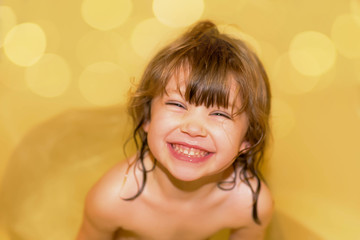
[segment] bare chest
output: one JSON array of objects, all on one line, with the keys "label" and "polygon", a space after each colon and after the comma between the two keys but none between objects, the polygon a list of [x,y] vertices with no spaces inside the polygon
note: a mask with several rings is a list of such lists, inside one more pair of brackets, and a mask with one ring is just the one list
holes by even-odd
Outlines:
[{"label": "bare chest", "polygon": [[120,230],[116,234],[116,239],[118,240],[122,239],[133,240],[137,239],[146,240],[202,240],[207,239],[220,230],[227,227],[225,214],[221,214],[218,210],[210,210],[201,206],[188,208],[188,207],[171,208],[165,207],[154,208],[144,205],[142,206],[137,206],[137,210],[129,213]]}]

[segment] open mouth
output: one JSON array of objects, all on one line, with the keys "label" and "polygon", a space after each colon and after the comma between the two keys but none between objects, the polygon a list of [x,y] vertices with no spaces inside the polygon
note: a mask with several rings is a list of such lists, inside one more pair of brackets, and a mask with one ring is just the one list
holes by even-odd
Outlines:
[{"label": "open mouth", "polygon": [[186,156],[190,158],[201,158],[205,157],[211,153],[197,148],[189,147],[184,145],[178,144],[173,144],[175,143],[171,144],[170,144],[173,150],[178,154]]}]

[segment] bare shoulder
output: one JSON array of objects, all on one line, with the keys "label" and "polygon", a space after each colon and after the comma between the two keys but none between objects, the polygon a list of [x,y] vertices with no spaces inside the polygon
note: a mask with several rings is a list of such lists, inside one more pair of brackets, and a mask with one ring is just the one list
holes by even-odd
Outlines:
[{"label": "bare shoulder", "polygon": [[123,187],[126,180],[128,170],[132,166],[127,163],[134,161],[135,156],[127,161],[120,162],[113,167],[101,177],[99,181],[94,185],[88,193],[86,198],[85,205],[85,217],[92,222],[92,223],[100,228],[107,229],[113,229],[118,228],[121,222],[121,218],[124,214],[123,200],[122,195]]},{"label": "bare shoulder", "polygon": [[274,208],[274,203],[272,195],[270,190],[268,186],[262,181],[260,181],[260,192],[258,197],[257,210],[258,216],[261,223],[261,225],[267,226],[271,220]]},{"label": "bare shoulder", "polygon": [[[248,185],[243,182],[239,184],[234,192],[233,199],[235,208],[233,216],[235,218],[234,221],[239,223],[238,226],[234,226],[232,230],[230,239],[254,239],[258,240],[263,239],[266,227],[267,227],[271,220],[274,209],[274,204],[272,196],[270,191],[267,185],[262,181],[260,181],[260,191],[257,200],[256,210],[259,221],[260,222],[256,222],[253,217],[253,202],[254,204],[253,194],[251,189]],[[256,191],[258,185],[258,181],[254,178],[249,181],[249,182],[253,190]]]}]

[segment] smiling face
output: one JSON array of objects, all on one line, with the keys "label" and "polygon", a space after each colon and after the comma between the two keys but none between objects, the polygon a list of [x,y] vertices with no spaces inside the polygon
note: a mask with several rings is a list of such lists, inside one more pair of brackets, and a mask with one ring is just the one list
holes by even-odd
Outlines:
[{"label": "smiling face", "polygon": [[198,105],[190,103],[184,99],[186,88],[185,80],[181,79],[177,80],[173,77],[169,81],[166,87],[166,93],[156,97],[152,100],[151,107],[151,119],[144,125],[144,129],[147,133],[148,144],[152,154],[159,163],[167,169],[172,176],[179,180],[186,181],[193,181],[204,177],[218,174],[230,167],[238,153],[248,147],[248,143],[244,139],[248,126],[248,120],[245,113],[235,114],[241,107],[241,103],[240,98],[236,96],[237,88],[235,81],[230,80],[229,104],[226,108],[215,105],[207,107],[204,104]]}]

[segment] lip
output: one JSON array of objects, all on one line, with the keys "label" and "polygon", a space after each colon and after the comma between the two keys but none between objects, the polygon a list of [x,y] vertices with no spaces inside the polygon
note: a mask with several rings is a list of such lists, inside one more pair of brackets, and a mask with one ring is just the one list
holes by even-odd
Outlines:
[{"label": "lip", "polygon": [[[177,159],[185,162],[197,164],[200,163],[207,161],[213,154],[212,152],[207,151],[207,150],[200,147],[183,143],[167,143],[167,145],[171,154]],[[194,148],[204,151],[208,152],[209,153],[205,156],[200,156],[202,157],[197,156],[192,157],[188,155],[181,154],[175,151],[173,147],[171,146],[174,144],[182,145],[187,147]]]}]

